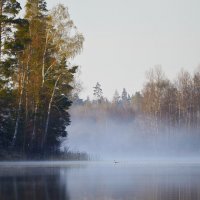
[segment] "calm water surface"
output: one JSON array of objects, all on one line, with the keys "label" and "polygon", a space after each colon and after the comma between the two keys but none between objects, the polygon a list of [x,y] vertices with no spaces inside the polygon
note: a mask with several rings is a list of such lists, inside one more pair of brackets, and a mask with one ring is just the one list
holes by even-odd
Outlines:
[{"label": "calm water surface", "polygon": [[106,163],[100,162],[96,163],[84,162],[72,162],[68,163],[0,163],[0,200],[97,200],[179,200],[200,200],[200,164],[171,164],[123,163],[116,164],[107,162]]}]

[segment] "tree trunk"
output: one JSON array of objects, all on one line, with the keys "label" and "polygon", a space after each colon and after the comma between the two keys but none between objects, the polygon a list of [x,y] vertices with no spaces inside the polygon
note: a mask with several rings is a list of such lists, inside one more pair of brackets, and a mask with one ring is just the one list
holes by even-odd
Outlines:
[{"label": "tree trunk", "polygon": [[47,32],[46,38],[44,51],[43,54],[43,58],[42,71],[42,87],[43,87],[45,79],[45,57],[47,49],[47,45],[48,41],[49,32]]},{"label": "tree trunk", "polygon": [[56,88],[59,80],[61,76],[62,75],[59,75],[54,85],[54,87],[51,97],[48,108],[47,117],[45,128],[44,136],[43,138],[41,147],[42,147],[43,149],[45,144],[48,131],[49,122],[51,111],[52,104],[55,93]]},{"label": "tree trunk", "polygon": [[38,105],[37,102],[34,110],[34,116],[33,129],[31,141],[31,145],[35,137],[36,124],[37,116]]},{"label": "tree trunk", "polygon": [[16,139],[18,131],[20,116],[22,104],[22,99],[24,90],[25,80],[25,73],[23,73],[22,84],[22,85],[20,93],[19,102],[18,106],[17,117],[15,127],[15,129],[12,141],[12,146],[16,145],[15,144]]}]

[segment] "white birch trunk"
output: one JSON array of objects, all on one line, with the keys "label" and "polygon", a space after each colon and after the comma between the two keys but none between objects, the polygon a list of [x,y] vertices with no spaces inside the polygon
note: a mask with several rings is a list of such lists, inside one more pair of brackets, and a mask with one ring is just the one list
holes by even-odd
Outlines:
[{"label": "white birch trunk", "polygon": [[55,92],[57,85],[58,82],[61,76],[62,75],[59,75],[54,85],[54,87],[51,97],[48,108],[47,117],[45,128],[44,136],[42,142],[42,148],[43,148],[46,141],[46,139],[48,131],[49,122],[51,111],[52,104],[55,93]]},{"label": "white birch trunk", "polygon": [[48,41],[49,32],[48,30],[46,37],[45,47],[43,55],[43,59],[42,72],[42,86],[43,88],[45,77],[45,57],[47,49],[47,45]]},{"label": "white birch trunk", "polygon": [[20,116],[22,104],[22,98],[24,90],[25,80],[25,73],[23,74],[22,83],[22,87],[20,93],[19,103],[18,106],[17,117],[15,127],[14,133],[12,141],[12,146],[16,145],[15,144],[16,139],[18,131]]}]

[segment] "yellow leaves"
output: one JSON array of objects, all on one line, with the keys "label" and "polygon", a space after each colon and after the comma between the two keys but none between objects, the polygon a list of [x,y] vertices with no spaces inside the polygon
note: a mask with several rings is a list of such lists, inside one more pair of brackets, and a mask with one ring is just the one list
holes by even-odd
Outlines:
[{"label": "yellow leaves", "polygon": [[60,59],[64,56],[67,59],[73,58],[82,51],[83,43],[84,39],[83,35],[78,32],[76,27],[73,22],[70,18],[68,11],[68,9],[61,4],[60,4],[53,8],[53,9],[50,14],[52,19],[52,25],[53,29],[52,29],[51,33],[54,37],[53,38],[53,43],[57,48],[57,58]]}]

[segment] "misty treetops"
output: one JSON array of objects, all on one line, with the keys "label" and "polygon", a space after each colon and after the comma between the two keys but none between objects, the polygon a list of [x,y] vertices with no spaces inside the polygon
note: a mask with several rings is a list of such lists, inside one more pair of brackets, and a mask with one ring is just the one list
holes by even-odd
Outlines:
[{"label": "misty treetops", "polygon": [[92,121],[97,121],[105,120],[107,125],[108,119],[118,119],[120,122],[127,121],[133,124],[137,122],[141,130],[141,134],[144,132],[148,134],[153,133],[157,135],[161,134],[172,135],[178,130],[189,135],[195,133],[199,136],[200,120],[200,67],[192,74],[186,71],[182,70],[174,81],[169,80],[165,75],[160,66],[158,66],[147,71],[147,79],[141,91],[137,92],[133,95],[129,95],[125,88],[120,95],[117,90],[116,90],[111,101],[103,96],[103,92],[99,83],[98,82],[94,88],[94,101],[89,99],[85,100],[76,99],[73,106],[72,113],[76,118],[89,118],[94,120]]},{"label": "misty treetops", "polygon": [[67,111],[71,103],[69,97],[73,89],[72,85],[77,68],[77,66],[71,66],[69,61],[81,52],[84,39],[77,29],[70,17],[67,8],[62,5],[58,5],[48,12],[47,7],[46,0],[27,0],[25,8],[25,13],[24,18],[19,18],[18,15],[22,8],[16,0],[0,0],[0,147],[3,151],[12,153],[17,152],[24,155],[42,155],[57,152],[60,142],[60,138],[66,136],[66,127],[70,122],[70,118]]}]

